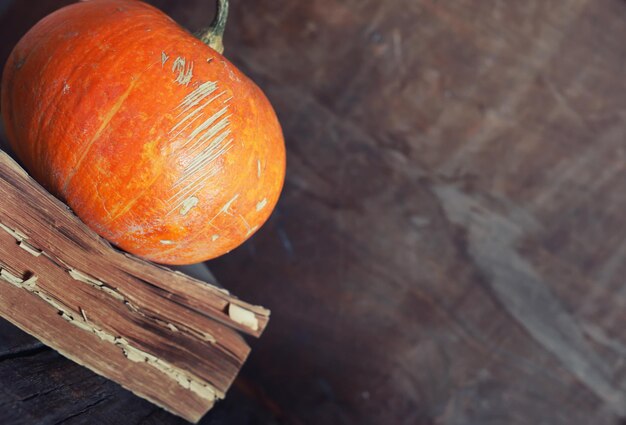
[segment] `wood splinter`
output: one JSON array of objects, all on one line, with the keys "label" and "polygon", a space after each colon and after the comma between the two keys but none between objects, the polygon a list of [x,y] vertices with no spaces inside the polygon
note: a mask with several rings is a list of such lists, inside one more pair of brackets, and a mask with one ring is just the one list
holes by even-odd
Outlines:
[{"label": "wood splinter", "polygon": [[224,290],[163,267],[152,264],[114,249],[77,219],[65,206],[36,183],[6,153],[0,152],[0,315],[67,357],[116,382],[140,396],[189,421],[196,422],[211,408],[217,399],[223,398],[250,352],[250,348],[237,331],[259,337],[267,325],[269,310],[240,301]]}]

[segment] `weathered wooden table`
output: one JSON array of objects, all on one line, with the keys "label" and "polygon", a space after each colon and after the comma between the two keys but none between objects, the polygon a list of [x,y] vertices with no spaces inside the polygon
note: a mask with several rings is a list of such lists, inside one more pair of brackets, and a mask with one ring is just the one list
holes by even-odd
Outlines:
[{"label": "weathered wooden table", "polygon": [[[622,0],[437,1],[431,0],[233,1],[225,53],[267,91],[283,123],[289,154],[285,193],[270,223],[245,246],[209,265],[221,282],[243,298],[272,308],[272,323],[262,340],[252,342],[252,357],[228,398],[203,420],[205,424],[616,424],[626,416],[626,61],[626,3]],[[59,356],[4,323],[0,327],[0,423],[171,424],[180,421]],[[65,1],[15,1],[0,18],[3,59],[16,40],[36,20]],[[202,27],[213,8],[211,1],[153,1],[190,29]]]}]

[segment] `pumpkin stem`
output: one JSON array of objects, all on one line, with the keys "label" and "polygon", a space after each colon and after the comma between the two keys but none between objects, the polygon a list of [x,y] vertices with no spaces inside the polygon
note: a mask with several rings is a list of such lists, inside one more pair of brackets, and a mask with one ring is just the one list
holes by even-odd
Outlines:
[{"label": "pumpkin stem", "polygon": [[228,0],[217,0],[216,7],[216,14],[214,20],[207,28],[200,31],[196,34],[200,39],[201,41],[221,54],[224,50],[223,41],[223,35],[224,33],[228,15],[229,4]]}]

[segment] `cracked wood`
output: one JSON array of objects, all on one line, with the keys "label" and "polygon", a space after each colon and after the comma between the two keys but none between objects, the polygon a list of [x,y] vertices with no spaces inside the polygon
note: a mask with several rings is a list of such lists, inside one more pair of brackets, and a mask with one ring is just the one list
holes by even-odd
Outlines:
[{"label": "cracked wood", "polygon": [[174,271],[137,259],[112,248],[76,219],[66,207],[43,190],[7,155],[0,152],[0,195],[3,200],[0,213],[0,315],[69,358],[116,382],[160,406],[191,421],[197,421],[219,398],[223,398],[251,350],[236,330],[259,336],[267,324],[269,312],[263,308],[240,301],[224,290]]}]

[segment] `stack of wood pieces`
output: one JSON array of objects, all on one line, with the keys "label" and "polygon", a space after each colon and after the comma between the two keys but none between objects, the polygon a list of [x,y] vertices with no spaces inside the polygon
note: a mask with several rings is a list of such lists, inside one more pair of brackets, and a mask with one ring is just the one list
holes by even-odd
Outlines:
[{"label": "stack of wood pieces", "polygon": [[76,218],[69,209],[40,186],[6,154],[0,151],[0,315],[70,359],[118,383],[140,396],[189,421],[196,422],[225,394],[251,351],[238,331],[258,337],[267,326],[269,310],[242,302],[224,290],[175,271],[149,263],[114,249]]}]

